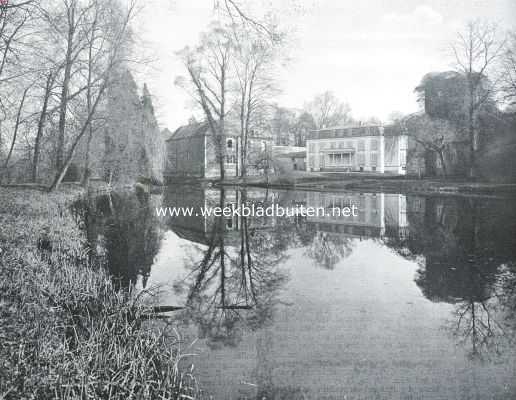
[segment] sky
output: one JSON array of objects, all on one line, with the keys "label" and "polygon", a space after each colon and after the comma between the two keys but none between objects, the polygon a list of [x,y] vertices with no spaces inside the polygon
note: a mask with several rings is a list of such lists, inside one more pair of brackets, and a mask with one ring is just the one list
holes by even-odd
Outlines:
[{"label": "sky", "polygon": [[[498,24],[501,31],[516,28],[516,0],[364,0],[358,1],[338,0],[262,0],[262,4],[273,7],[279,16],[279,23],[290,32],[289,61],[282,70],[279,79],[281,91],[275,100],[280,106],[300,108],[318,94],[331,89],[339,99],[350,104],[353,117],[360,120],[375,116],[385,122],[392,112],[410,113],[418,110],[414,89],[426,72],[452,69],[453,63],[449,45],[468,21],[479,18],[490,20]],[[136,67],[136,79],[140,85],[147,84],[153,96],[158,119],[162,128],[173,130],[187,122],[192,113],[191,102],[185,92],[174,84],[175,77],[186,74],[175,53],[187,45],[194,45],[215,15],[214,4],[217,0],[146,0],[134,23],[139,52],[148,61]]]}]

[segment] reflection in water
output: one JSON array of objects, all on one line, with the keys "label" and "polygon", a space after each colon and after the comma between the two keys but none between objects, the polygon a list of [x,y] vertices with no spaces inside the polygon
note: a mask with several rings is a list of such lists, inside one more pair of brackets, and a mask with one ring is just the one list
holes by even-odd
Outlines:
[{"label": "reflection in water", "polygon": [[153,205],[159,201],[156,197],[144,193],[121,192],[93,196],[89,195],[73,204],[73,209],[82,220],[84,225],[89,246],[90,264],[107,267],[117,285],[127,288],[137,284],[139,277],[144,288],[155,259],[160,247],[161,233]]},{"label": "reflection in water", "polygon": [[[205,340],[217,363],[205,360],[212,382],[218,382],[212,389],[223,398],[234,396],[228,386],[248,385],[234,382],[230,366],[226,375],[220,375],[221,359],[237,366],[240,353],[245,353],[243,364],[236,368],[239,374],[250,362],[254,366],[246,377],[255,392],[238,395],[242,398],[301,398],[315,395],[327,385],[337,385],[316,374],[329,370],[326,362],[335,362],[334,370],[342,372],[338,389],[329,390],[328,398],[340,397],[335,394],[375,398],[375,367],[382,364],[385,350],[406,340],[404,350],[409,351],[392,370],[402,388],[407,388],[404,383],[436,393],[432,398],[461,398],[456,392],[446,392],[439,382],[445,382],[449,374],[427,367],[425,363],[441,361],[444,348],[451,352],[450,344],[460,344],[468,357],[453,356],[443,361],[461,371],[478,371],[477,362],[486,363],[502,360],[514,367],[514,333],[516,329],[516,208],[511,202],[490,199],[410,196],[376,193],[333,193],[176,187],[167,189],[162,206],[194,207],[194,215],[157,218],[154,209],[159,198],[122,194],[87,199],[75,206],[84,219],[93,261],[106,265],[124,287],[141,279],[143,284],[156,273],[173,272],[172,305],[186,308],[175,316],[186,325],[196,327],[196,336]],[[267,206],[275,203],[287,207],[300,205],[327,209],[356,205],[359,211],[356,217],[319,216],[315,217],[202,217],[201,207],[238,207],[243,203]],[[160,247],[162,230],[169,230],[189,251],[184,261],[169,253],[169,262],[161,266],[153,264]],[[509,398],[515,389],[506,383],[505,375],[496,370],[496,379],[486,376],[486,388],[468,387],[464,399],[495,391],[500,398]],[[309,386],[300,370],[287,374],[303,357],[304,329],[316,354],[304,348],[311,356],[303,362],[316,379]],[[420,353],[430,338],[417,342],[419,329],[423,337],[431,331],[435,335],[436,357]],[[294,345],[294,353],[283,354],[277,343],[286,334],[289,338],[283,346]],[[347,333],[338,340],[328,340],[345,327]],[[379,354],[367,353],[377,341],[380,347]],[[325,346],[337,352],[323,358]],[[383,388],[386,394],[377,398],[393,398],[389,388]],[[421,382],[423,371],[429,375],[430,383]],[[328,287],[332,281],[339,282],[335,290]],[[366,376],[360,375],[364,365],[368,365]],[[448,336],[438,336],[444,326]],[[411,270],[405,265],[414,265],[415,279]],[[368,381],[358,385],[359,376]],[[338,354],[347,354],[350,359],[340,358]]]},{"label": "reflection in water", "polygon": [[[307,255],[315,260],[320,265],[331,270],[340,260],[349,256],[352,251],[352,239],[394,237],[398,239],[403,238],[406,233],[407,226],[406,215],[406,197],[398,194],[368,193],[332,193],[310,192],[306,194],[307,206],[315,209],[321,207],[327,211],[323,215],[311,216],[307,217],[307,223],[314,234],[312,242],[308,249]],[[335,209],[343,209],[347,207],[351,208],[354,204],[358,210],[355,216],[347,217],[331,210]]]},{"label": "reflection in water", "polygon": [[449,328],[461,343],[468,346],[470,356],[477,357],[489,356],[500,352],[502,343],[508,344],[505,339],[513,339],[511,335],[507,335],[503,316],[500,311],[500,299],[504,298],[508,286],[503,284],[514,271],[513,265],[516,258],[516,214],[514,208],[504,201],[495,201],[489,202],[482,199],[463,198],[451,199],[430,198],[413,198],[412,208],[409,213],[410,235],[404,242],[411,254],[423,256],[416,280],[425,297],[435,302],[443,302],[454,304],[454,318],[449,324]]},{"label": "reflection in water", "polygon": [[[202,250],[197,262],[191,261],[184,266],[189,272],[186,278],[176,283],[174,287],[177,293],[186,293],[187,316],[198,325],[200,338],[208,338],[212,347],[218,344],[236,345],[243,328],[254,330],[263,326],[270,320],[279,289],[287,277],[284,271],[278,268],[285,257],[285,241],[280,238],[282,231],[281,227],[274,224],[272,219],[257,221],[241,216],[196,218],[192,221],[186,217],[172,217],[168,223],[173,231],[182,237],[205,245],[206,249]],[[236,207],[243,202],[248,202],[247,194],[238,191],[221,189],[187,193],[174,193],[174,199],[166,199],[176,206],[182,207],[193,206],[199,215],[201,207]],[[266,196],[258,201],[265,204],[269,201]]]}]

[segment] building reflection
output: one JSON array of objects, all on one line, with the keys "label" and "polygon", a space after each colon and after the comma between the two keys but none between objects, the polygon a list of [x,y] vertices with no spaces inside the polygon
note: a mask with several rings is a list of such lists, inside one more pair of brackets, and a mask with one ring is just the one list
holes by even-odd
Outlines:
[{"label": "building reflection", "polygon": [[[307,222],[318,232],[334,233],[353,238],[381,238],[387,236],[406,237],[408,230],[408,225],[406,213],[406,196],[398,194],[370,193],[339,193],[317,192],[307,192],[307,206],[315,208],[323,207],[326,211],[323,215],[308,217]],[[356,206],[357,211],[355,216],[346,216],[333,210]]]},{"label": "building reflection", "polygon": [[[510,202],[495,200],[386,194],[335,193],[201,188],[169,188],[161,205],[173,207],[193,207],[192,215],[156,219],[153,200],[133,194],[116,194],[89,199],[83,204],[77,204],[94,256],[108,267],[114,277],[129,286],[140,276],[146,278],[159,247],[162,225],[192,244],[190,257],[180,266],[186,270],[174,284],[173,290],[185,301],[180,304],[164,304],[186,307],[174,314],[176,321],[182,321],[194,328],[196,337],[204,338],[210,347],[220,349],[220,357],[235,356],[230,350],[240,344],[248,333],[247,343],[246,364],[255,386],[246,393],[247,398],[296,398],[309,397],[296,381],[292,387],[275,365],[277,348],[275,318],[283,312],[282,293],[296,270],[286,271],[283,266],[294,248],[301,262],[310,261],[309,271],[314,276],[312,265],[337,271],[316,271],[321,276],[339,276],[348,279],[345,261],[364,239],[386,247],[417,265],[414,281],[410,272],[406,284],[420,288],[420,296],[451,309],[445,327],[451,338],[462,345],[471,358],[484,360],[503,356],[516,338],[516,209]],[[355,218],[335,215],[304,217],[299,215],[284,217],[202,216],[201,207],[238,207],[243,204],[253,204],[265,207],[275,203],[287,207],[322,207],[326,210],[356,205],[359,211]],[[372,254],[367,260],[371,263],[382,262]],[[339,310],[347,314],[346,302],[341,302]],[[314,295],[304,287],[303,297]],[[367,272],[364,268],[364,283],[369,284]],[[315,316],[306,314],[306,318],[316,320]],[[365,306],[364,315],[372,311]],[[309,298],[317,305],[318,298]]]},{"label": "building reflection", "polygon": [[211,347],[238,345],[244,330],[255,330],[265,326],[270,322],[277,299],[277,293],[287,279],[287,274],[279,267],[285,258],[285,241],[278,238],[282,231],[275,224],[273,219],[258,220],[240,216],[202,216],[201,208],[216,207],[233,207],[252,201],[265,204],[271,201],[266,193],[264,197],[235,190],[225,190],[202,189],[194,191],[169,193],[166,202],[177,207],[193,207],[195,217],[173,216],[166,222],[176,234],[182,238],[203,245],[198,248],[198,254],[185,266],[188,272],[186,277],[175,283],[174,287],[177,292],[185,294],[186,300],[183,318],[196,324],[200,338],[205,338]]},{"label": "building reflection", "polygon": [[[256,230],[260,229],[273,231],[285,225],[308,232],[312,238],[318,234],[336,234],[343,237],[360,239],[394,237],[403,240],[408,234],[407,205],[406,196],[397,194],[371,193],[343,193],[278,191],[269,193],[262,190],[238,190],[233,188],[224,190],[224,207],[240,208],[242,204],[266,207],[272,204],[278,204],[285,208],[303,207],[317,209],[324,208],[324,216],[320,212],[315,216],[303,216],[298,214],[293,216],[276,216],[244,217],[235,215],[224,217],[224,223],[227,243],[238,243],[237,232],[241,230],[244,218],[249,229]],[[170,217],[168,225],[178,236],[196,243],[207,244],[207,235],[213,228],[215,216],[203,216],[200,209],[219,206],[220,191],[216,189],[206,189],[198,188],[184,191],[172,191],[167,196],[165,203],[177,207],[193,207],[194,211],[192,216],[178,216]],[[357,210],[357,216],[338,215],[333,209],[355,206]],[[306,243],[309,239],[300,231],[299,243]]]}]

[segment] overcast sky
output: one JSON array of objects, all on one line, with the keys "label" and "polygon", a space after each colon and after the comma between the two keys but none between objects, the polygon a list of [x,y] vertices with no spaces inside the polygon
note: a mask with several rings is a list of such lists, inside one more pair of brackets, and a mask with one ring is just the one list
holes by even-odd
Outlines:
[{"label": "overcast sky", "polygon": [[[470,19],[486,18],[499,23],[501,29],[515,28],[516,19],[516,0],[363,0],[359,1],[337,0],[277,0],[272,2],[284,20],[279,20],[292,30],[291,60],[283,72],[280,84],[283,92],[276,100],[282,106],[300,108],[315,95],[330,89],[341,99],[349,103],[354,117],[360,119],[375,116],[385,120],[393,110],[407,113],[418,110],[413,90],[426,72],[448,69],[452,66],[448,44]],[[192,113],[186,94],[173,84],[175,77],[185,73],[174,53],[187,45],[193,45],[214,16],[213,11],[214,0],[147,0],[135,23],[138,36],[142,39],[141,50],[153,60],[147,67],[140,67],[137,79],[140,84],[147,83],[154,98],[160,124],[172,130],[186,122]],[[298,5],[294,9],[284,6]]]}]

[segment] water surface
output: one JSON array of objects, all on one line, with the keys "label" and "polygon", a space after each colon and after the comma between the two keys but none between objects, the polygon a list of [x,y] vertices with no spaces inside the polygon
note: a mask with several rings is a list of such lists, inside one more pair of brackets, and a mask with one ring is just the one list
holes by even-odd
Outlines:
[{"label": "water surface", "polygon": [[[168,314],[176,321],[188,352],[197,354],[185,362],[194,363],[196,374],[204,390],[216,399],[301,399],[305,398],[348,399],[507,399],[516,398],[514,336],[516,325],[516,208],[510,200],[473,197],[429,197],[376,193],[336,193],[178,187],[168,188],[164,195],[120,194],[90,198],[78,207],[84,218],[93,258],[105,264],[120,285],[159,289],[159,304],[185,308]],[[157,217],[155,206],[195,207],[239,205],[245,203],[265,206],[275,203],[287,206],[299,205],[330,208],[355,204],[359,211],[357,217],[201,217]]]}]

